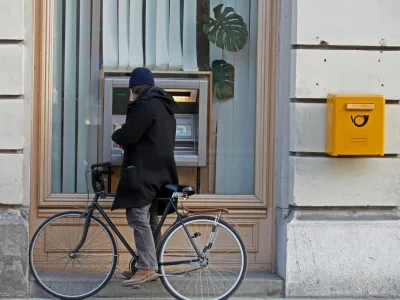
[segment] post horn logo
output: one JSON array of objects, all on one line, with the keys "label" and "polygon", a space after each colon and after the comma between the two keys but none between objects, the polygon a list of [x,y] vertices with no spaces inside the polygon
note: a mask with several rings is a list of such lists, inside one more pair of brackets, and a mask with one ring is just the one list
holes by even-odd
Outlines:
[{"label": "post horn logo", "polygon": [[355,117],[351,116],[351,120],[353,124],[357,127],[361,127],[365,126],[368,122],[369,118],[369,115],[358,115]]}]

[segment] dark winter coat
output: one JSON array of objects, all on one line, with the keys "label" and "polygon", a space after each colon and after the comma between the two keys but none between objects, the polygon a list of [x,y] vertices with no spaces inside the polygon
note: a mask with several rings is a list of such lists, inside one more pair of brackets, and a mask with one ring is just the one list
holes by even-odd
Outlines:
[{"label": "dark winter coat", "polygon": [[124,155],[121,175],[112,209],[129,208],[138,208],[151,204],[160,190],[164,185],[169,183],[178,184],[178,180],[177,169],[174,157],[174,151],[176,128],[176,121],[174,115],[177,109],[177,105],[171,96],[161,89],[156,87],[151,87],[143,92],[135,101],[128,105],[127,112],[126,123],[119,129],[114,132],[111,139],[117,144],[122,146],[124,150]]}]

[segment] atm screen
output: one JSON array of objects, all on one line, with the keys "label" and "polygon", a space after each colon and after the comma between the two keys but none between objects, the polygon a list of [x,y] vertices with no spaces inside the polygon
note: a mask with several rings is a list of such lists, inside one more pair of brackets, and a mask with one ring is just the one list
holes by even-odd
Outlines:
[{"label": "atm screen", "polygon": [[179,137],[191,137],[192,135],[192,126],[190,125],[177,125],[176,128],[176,136]]},{"label": "atm screen", "polygon": [[119,87],[115,87],[113,88],[112,101],[112,114],[115,115],[126,115],[127,106],[129,103],[130,95],[129,88]]}]

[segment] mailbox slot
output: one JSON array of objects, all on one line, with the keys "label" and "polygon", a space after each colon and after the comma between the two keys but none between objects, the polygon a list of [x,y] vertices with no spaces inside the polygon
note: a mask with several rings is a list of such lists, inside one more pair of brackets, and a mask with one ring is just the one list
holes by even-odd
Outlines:
[{"label": "mailbox slot", "polygon": [[347,110],[373,110],[375,106],[374,103],[347,103],[346,106]]}]

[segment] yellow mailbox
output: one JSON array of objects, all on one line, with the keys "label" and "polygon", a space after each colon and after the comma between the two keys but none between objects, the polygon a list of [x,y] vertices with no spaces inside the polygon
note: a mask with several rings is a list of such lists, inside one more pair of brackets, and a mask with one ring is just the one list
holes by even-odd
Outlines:
[{"label": "yellow mailbox", "polygon": [[329,94],[327,98],[326,133],[326,153],[332,156],[384,156],[384,133],[385,111],[385,98],[381,95],[359,95]]}]

